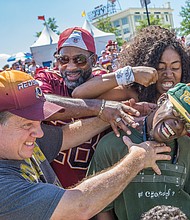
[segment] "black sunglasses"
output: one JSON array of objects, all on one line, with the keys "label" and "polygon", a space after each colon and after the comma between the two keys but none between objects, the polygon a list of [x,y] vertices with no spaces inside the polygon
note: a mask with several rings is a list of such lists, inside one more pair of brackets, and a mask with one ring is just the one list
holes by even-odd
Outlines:
[{"label": "black sunglasses", "polygon": [[87,64],[88,60],[94,56],[94,54],[92,54],[88,57],[82,54],[77,55],[72,57],[66,56],[68,55],[63,55],[55,54],[54,57],[59,61],[61,65],[65,65],[69,63],[70,59],[72,59],[74,64],[78,65],[79,66],[83,66]]}]

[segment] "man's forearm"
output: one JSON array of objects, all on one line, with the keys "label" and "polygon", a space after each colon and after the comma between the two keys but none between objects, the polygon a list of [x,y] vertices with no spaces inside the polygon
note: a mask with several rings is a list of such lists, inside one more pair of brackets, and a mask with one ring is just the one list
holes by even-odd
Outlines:
[{"label": "man's forearm", "polygon": [[[88,219],[100,212],[104,208],[118,196],[131,181],[143,167],[143,159],[141,154],[133,153],[128,155],[124,160],[108,171],[95,176],[84,181],[80,184],[74,188],[66,191],[61,200],[54,213],[55,218],[58,212],[60,216],[64,213],[64,216],[69,216],[69,219]],[[72,211],[75,206],[75,212]]]},{"label": "man's forearm", "polygon": [[[68,98],[56,95],[49,94],[45,96],[48,101],[49,101],[64,107],[65,109],[66,110],[61,113],[59,112],[48,118],[49,121],[60,120],[64,121],[68,119],[75,118],[75,119],[80,118],[88,117],[97,116],[103,120],[104,121],[108,122],[111,126],[116,135],[116,136],[120,136],[120,134],[118,128],[122,129],[125,132],[130,132],[130,131],[127,125],[131,126],[136,127],[137,125],[131,117],[131,115],[139,116],[140,113],[136,110],[120,102],[112,101],[107,101],[95,99],[80,99]],[[117,122],[116,119],[120,121],[120,123]]]},{"label": "man's forearm", "polygon": [[86,100],[79,99],[69,98],[61,96],[50,94],[46,94],[45,96],[47,100],[47,101],[52,102],[59,105],[64,107],[65,109],[66,110],[62,113],[57,113],[47,120],[65,120],[73,118],[77,118],[93,116],[97,116],[100,110],[102,102],[101,100],[89,99],[84,99]]},{"label": "man's forearm", "polygon": [[[94,177],[96,180],[90,179],[87,181],[85,181],[76,187],[80,189],[85,191],[86,188],[89,188],[88,184],[94,184],[90,193],[93,192],[93,196],[89,194],[89,199],[86,198],[88,206],[91,207],[91,211],[93,211],[96,213],[100,212],[102,210],[102,206],[106,207],[109,203],[113,201],[125,188],[132,180],[138,173],[143,167],[143,158],[141,154],[135,153],[131,153],[124,158],[122,162],[117,164],[114,168],[108,171]],[[95,213],[91,213],[92,217]],[[93,202],[90,198],[93,197]],[[93,183],[96,182],[96,184]]]},{"label": "man's forearm", "polygon": [[[122,159],[117,164],[103,172],[98,174],[95,176],[87,179],[80,183],[75,187],[69,190],[66,190],[60,201],[53,214],[53,219],[74,219],[82,220],[91,218],[102,210],[119,195],[138,173],[141,170],[145,168],[151,167],[158,174],[162,174],[156,162],[158,160],[171,160],[171,156],[167,154],[172,149],[164,144],[151,141],[142,142],[141,144],[134,144],[127,136],[123,136],[123,140],[129,149],[129,154]],[[99,166],[98,160],[96,165]],[[59,216],[61,218],[56,218]]]},{"label": "man's forearm", "polygon": [[110,126],[108,123],[96,117],[91,117],[93,118],[83,119],[79,120],[73,123],[63,126],[63,139],[61,151],[66,150],[72,148],[81,144],[88,140],[94,136],[100,133]]},{"label": "man's forearm", "polygon": [[[79,98],[96,98],[114,88],[118,86],[117,82],[115,78],[115,74],[114,73],[110,73],[108,74],[104,74],[100,76],[97,76],[89,80],[83,84],[82,84],[74,89],[72,93],[72,97]],[[86,92],[87,91],[89,92]]]}]

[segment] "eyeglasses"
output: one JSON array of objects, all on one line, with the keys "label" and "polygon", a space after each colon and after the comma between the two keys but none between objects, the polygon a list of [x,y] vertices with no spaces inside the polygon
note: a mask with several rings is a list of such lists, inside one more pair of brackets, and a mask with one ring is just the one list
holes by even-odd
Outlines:
[{"label": "eyeglasses", "polygon": [[173,115],[181,120],[184,125],[187,132],[190,133],[190,122],[189,124],[183,115],[182,117],[182,115],[174,106],[173,104],[172,106],[172,111]]},{"label": "eyeglasses", "polygon": [[79,66],[85,66],[87,64],[88,60],[94,56],[94,54],[92,54],[88,57],[82,54],[77,55],[72,57],[66,56],[68,55],[63,55],[55,54],[54,57],[59,61],[61,65],[65,65],[69,63],[70,61],[70,59],[72,59],[74,64],[78,65]]}]

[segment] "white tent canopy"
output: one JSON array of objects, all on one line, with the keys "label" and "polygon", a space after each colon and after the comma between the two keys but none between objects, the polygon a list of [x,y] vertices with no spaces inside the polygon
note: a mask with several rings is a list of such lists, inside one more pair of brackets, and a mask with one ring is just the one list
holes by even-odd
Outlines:
[{"label": "white tent canopy", "polygon": [[45,25],[44,29],[43,29],[41,34],[37,40],[30,48],[32,55],[38,65],[42,66],[47,65],[52,63],[54,59],[53,55],[56,50],[57,44],[59,38],[60,37],[47,26],[49,25]]},{"label": "white tent canopy", "polygon": [[7,59],[12,55],[6,54],[0,54],[0,59],[8,60]]},{"label": "white tent canopy", "polygon": [[99,57],[101,54],[101,52],[104,48],[105,50],[105,47],[109,40],[111,40],[115,41],[116,39],[115,34],[111,33],[107,33],[102,31],[98,29],[88,21],[86,19],[82,27],[82,28],[90,32],[94,38],[95,40],[96,52]]}]

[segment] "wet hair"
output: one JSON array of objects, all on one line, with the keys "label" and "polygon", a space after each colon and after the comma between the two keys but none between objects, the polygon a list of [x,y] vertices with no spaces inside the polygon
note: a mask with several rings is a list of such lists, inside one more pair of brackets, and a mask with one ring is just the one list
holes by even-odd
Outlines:
[{"label": "wet hair", "polygon": [[10,112],[6,111],[2,112],[0,112],[0,124],[3,125],[6,123],[6,122],[12,115]]},{"label": "wet hair", "polygon": [[188,219],[184,213],[178,208],[173,206],[169,206],[161,205],[159,206],[157,206],[151,209],[147,212],[142,214],[140,220],[172,220],[188,220]]},{"label": "wet hair", "polygon": [[[131,65],[132,67],[137,66],[149,66],[157,69],[162,55],[166,48],[172,48],[178,53],[181,58],[182,68],[182,73],[181,82],[185,83],[190,82],[190,77],[189,68],[190,70],[189,58],[185,48],[181,42],[177,38],[175,34],[169,30],[156,25],[152,25],[145,28],[138,32],[135,38],[130,42],[129,46],[124,47],[122,51],[119,56],[119,61],[121,66]],[[156,103],[157,95],[156,85],[154,84],[147,87],[142,86],[134,82],[134,87],[136,88],[139,95],[139,101],[143,101],[152,102]]]}]

